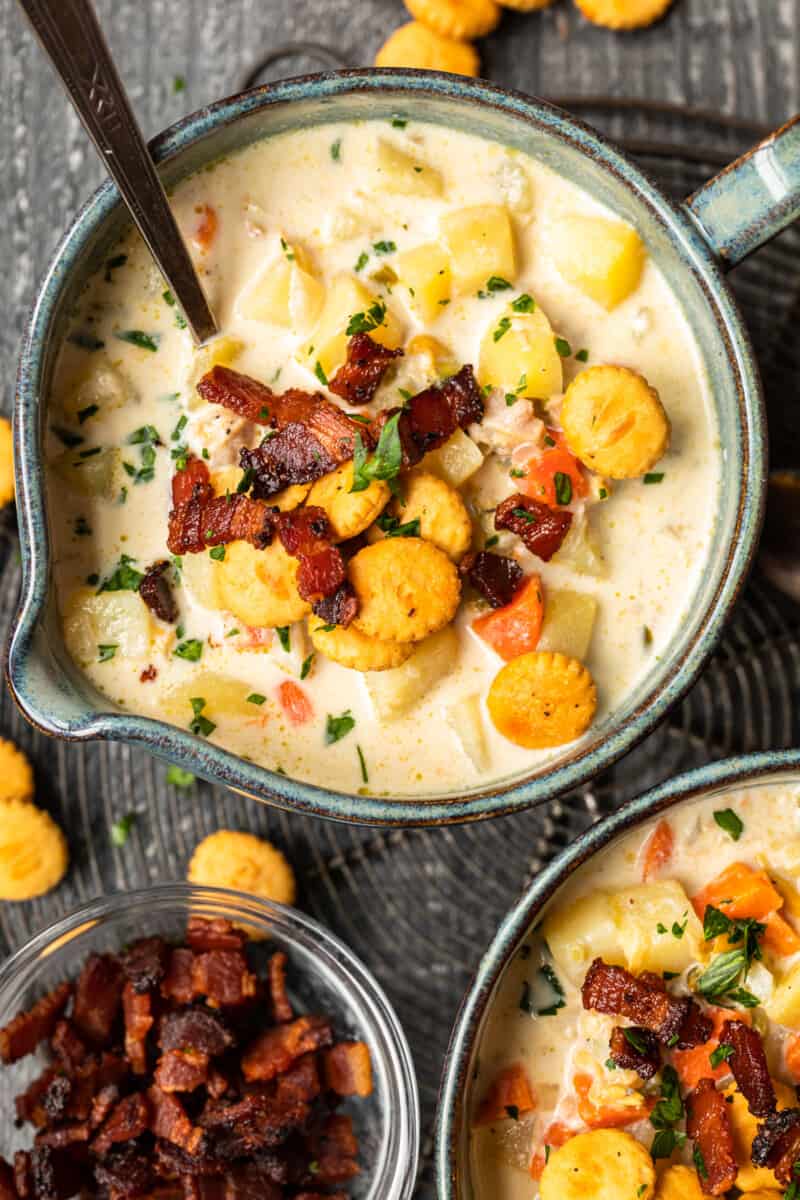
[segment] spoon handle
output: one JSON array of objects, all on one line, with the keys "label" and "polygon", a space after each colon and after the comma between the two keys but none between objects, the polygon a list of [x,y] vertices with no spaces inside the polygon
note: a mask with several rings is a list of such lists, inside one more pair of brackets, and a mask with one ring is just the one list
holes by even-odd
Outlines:
[{"label": "spoon handle", "polygon": [[118,188],[140,232],[184,312],[196,342],[201,344],[218,333],[217,326],[117,71],[90,0],[18,0],[67,90],[71,101]]}]

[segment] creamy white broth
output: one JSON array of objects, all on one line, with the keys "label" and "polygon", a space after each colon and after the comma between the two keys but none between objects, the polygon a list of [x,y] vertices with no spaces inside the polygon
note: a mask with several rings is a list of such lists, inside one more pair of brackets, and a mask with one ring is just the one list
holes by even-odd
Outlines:
[{"label": "creamy white broth", "polygon": [[[292,356],[306,337],[241,316],[242,299],[258,274],[280,254],[280,237],[309,251],[321,282],[353,269],[360,254],[378,240],[391,240],[400,252],[434,239],[441,214],[469,205],[507,203],[512,208],[519,264],[514,293],[529,291],[573,349],[587,347],[590,364],[609,362],[633,366],[658,390],[672,423],[671,449],[657,468],[665,477],[656,488],[637,480],[615,484],[609,501],[593,506],[591,524],[608,569],[603,579],[522,554],[524,568],[539,571],[545,586],[595,593],[600,606],[586,663],[599,689],[599,720],[619,706],[683,621],[703,570],[714,528],[720,454],[708,389],[693,337],[664,279],[649,260],[637,290],[610,313],[562,281],[547,251],[550,226],[563,212],[604,213],[592,199],[532,159],[460,133],[414,124],[403,130],[369,123],[322,127],[265,141],[194,176],[176,189],[172,201],[225,335],[243,344],[232,366],[278,389],[319,387],[313,373]],[[275,695],[280,682],[297,675],[311,648],[300,625],[293,627],[288,657],[274,638],[248,647],[244,634],[229,636],[239,623],[204,604],[208,565],[184,561],[185,583],[177,592],[184,638],[203,641],[199,664],[175,658],[175,632],[152,624],[152,644],[144,652],[80,664],[98,688],[122,708],[188,725],[193,713],[184,704],[193,680],[220,673],[266,699],[249,714],[218,717],[211,739],[256,762],[335,789],[402,795],[464,791],[555,759],[561,751],[528,751],[511,744],[482,716],[488,759],[477,768],[446,715],[448,706],[467,694],[484,696],[502,661],[468,629],[476,610],[463,604],[456,622],[460,646],[455,666],[406,716],[388,723],[378,721],[362,676],[317,656],[303,685],[315,717],[302,727],[289,724]],[[237,461],[239,420],[201,401],[193,389],[203,367],[163,294],[165,286],[136,234],[114,251],[128,261],[97,276],[80,301],[73,328],[106,343],[92,354],[68,341],[61,355],[51,397],[51,425],[67,425],[86,439],[71,452],[122,446],[122,458],[138,470],[142,463],[140,447],[124,444],[136,429],[152,424],[160,436],[151,483],[119,479],[128,492],[125,502],[81,495],[51,472],[49,484],[56,588],[64,613],[88,578],[106,578],[124,553],[140,571],[165,555],[172,449],[184,441],[197,456],[206,448],[212,470]],[[403,322],[407,340],[424,329],[451,348],[457,362],[477,363],[480,339],[508,302],[508,295],[455,299],[432,325],[421,326],[396,290],[391,296],[369,277],[392,255],[371,261],[362,278]],[[383,192],[374,157],[378,137],[414,153],[443,173],[443,197],[404,196]],[[84,372],[110,364],[126,389],[117,406],[105,402],[80,424],[59,412]],[[372,411],[397,402],[397,387],[422,387],[419,361],[410,355],[379,392]],[[356,719],[354,731],[333,745],[324,744],[325,719],[346,710]],[[115,339],[115,331],[139,329],[161,338],[156,353]],[[207,204],[218,214],[218,232],[207,252],[195,240]],[[487,465],[464,489],[466,497],[493,493],[498,468]],[[581,365],[571,357],[564,360],[565,385]],[[65,452],[57,436],[48,436],[49,457]],[[185,699],[179,714],[169,700],[180,688]],[[143,684],[139,676],[151,664],[158,677]],[[170,437],[184,414],[188,419],[177,440]],[[357,746],[362,748],[369,780],[364,779]],[[504,469],[501,495],[513,490]]]},{"label": "creamy white broth", "polygon": [[[579,986],[594,956],[603,956],[601,924],[612,910],[606,902],[596,907],[594,928],[585,925],[586,938],[568,969],[562,947],[552,956],[544,939],[556,923],[589,896],[616,894],[642,885],[643,852],[658,823],[655,819],[615,842],[580,868],[554,897],[501,979],[477,1051],[478,1073],[471,1086],[469,1109],[473,1123],[496,1073],[514,1064],[522,1064],[536,1095],[536,1111],[519,1121],[503,1120],[470,1130],[470,1179],[475,1200],[533,1200],[540,1192],[529,1171],[532,1159],[543,1152],[548,1129],[561,1122],[577,1134],[587,1128],[576,1108],[575,1075],[592,1074],[595,1079],[591,1096],[615,1108],[642,1095],[659,1096],[658,1078],[645,1085],[634,1072],[607,1069],[610,1032],[621,1019],[582,1009]],[[680,806],[664,814],[675,836],[672,858],[650,883],[678,882],[686,894],[685,908],[694,920],[690,899],[732,863],[744,863],[775,880],[787,896],[781,911],[796,930],[800,913],[786,888],[800,887],[800,784],[747,789]],[[763,960],[752,965],[744,984],[764,1005],[748,1011],[757,1013],[756,1026],[764,1037],[773,1080],[793,1084],[782,1057],[788,1030],[772,1016],[777,988],[798,966],[799,956],[776,956],[766,949]],[[522,1010],[523,989],[530,988],[531,1006],[545,1007],[554,997],[538,975],[542,963],[552,963],[564,992],[565,1005],[553,1015],[542,1016]],[[691,931],[676,939],[672,931],[673,913],[665,908],[666,933],[659,933],[656,914],[652,914],[652,943],[684,955],[681,944]],[[713,814],[731,809],[744,825],[737,841],[719,825]],[[649,1149],[655,1132],[647,1118],[625,1127]],[[668,986],[680,995],[695,994],[688,985],[694,967],[680,971]],[[691,1143],[687,1143],[681,1160],[691,1164]],[[711,951],[705,949],[698,962],[707,967]],[[658,965],[649,961],[640,970]],[[607,952],[608,961],[620,961]]]}]

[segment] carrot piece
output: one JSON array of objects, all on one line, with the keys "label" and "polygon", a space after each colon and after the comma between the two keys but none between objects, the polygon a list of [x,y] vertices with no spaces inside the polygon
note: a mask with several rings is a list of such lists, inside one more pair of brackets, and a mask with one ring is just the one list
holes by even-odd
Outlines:
[{"label": "carrot piece", "polygon": [[767,915],[764,919],[766,930],[763,936],[763,945],[778,956],[789,956],[800,952],[800,936],[788,922],[779,914],[774,912]]},{"label": "carrot piece", "polygon": [[800,1034],[792,1034],[787,1039],[784,1050],[785,1058],[785,1064],[788,1072],[792,1078],[793,1082],[800,1084]]},{"label": "carrot piece", "polygon": [[732,864],[716,877],[694,897],[692,902],[698,915],[702,921],[706,907],[710,905],[718,908],[727,916],[734,918],[751,918],[760,920],[779,909],[783,903],[783,899],[764,872],[755,870],[746,863],[737,862]]},{"label": "carrot piece", "polygon": [[[567,448],[563,434],[548,427],[545,432],[546,440],[554,444],[528,458],[523,467],[525,474],[519,478],[519,490],[529,497],[539,500],[554,508],[559,506],[559,489],[563,497],[565,488],[572,499],[586,496],[588,489],[586,478],[578,460]],[[561,489],[557,488],[556,475],[560,475],[569,481],[567,486],[563,479],[558,481]]]},{"label": "carrot piece", "polygon": [[544,600],[542,584],[539,575],[532,575],[522,586],[509,604],[481,615],[472,622],[472,629],[507,662],[537,648],[544,617]]},{"label": "carrot piece", "polygon": [[474,1123],[476,1127],[490,1124],[497,1120],[512,1117],[516,1118],[534,1110],[536,1106],[536,1098],[524,1067],[517,1063],[499,1071],[489,1088],[480,1106]]},{"label": "carrot piece", "polygon": [[305,691],[292,681],[288,680],[281,683],[277,689],[280,702],[286,715],[292,724],[299,725],[306,723],[313,715],[313,707]]},{"label": "carrot piece", "polygon": [[674,838],[671,826],[668,821],[662,820],[658,824],[644,846],[642,857],[642,878],[645,882],[657,875],[671,861],[674,845]]},{"label": "carrot piece", "polygon": [[574,1076],[573,1083],[577,1097],[577,1105],[579,1114],[584,1123],[591,1129],[622,1127],[632,1124],[642,1119],[652,1108],[655,1102],[646,1100],[643,1096],[641,1105],[616,1108],[606,1107],[598,1107],[590,1100],[590,1091],[595,1078],[591,1074],[580,1074]]},{"label": "carrot piece", "polygon": [[542,1136],[542,1147],[533,1155],[529,1168],[530,1174],[535,1181],[540,1179],[548,1158],[548,1149],[559,1149],[579,1131],[561,1122],[554,1122],[547,1127]]},{"label": "carrot piece", "polygon": [[[730,1067],[725,1061],[713,1069],[710,1062],[710,1055],[719,1046],[719,1036],[723,1026],[732,1016],[731,1010],[719,1008],[711,1008],[706,1012],[712,1021],[712,1034],[706,1043],[683,1050],[673,1050],[672,1061],[684,1089],[693,1090],[703,1077],[719,1080],[730,1074]],[[750,1015],[745,1011],[735,1013],[736,1017],[750,1026],[751,1022]]]},{"label": "carrot piece", "polygon": [[213,242],[218,230],[219,222],[216,210],[207,204],[200,208],[200,219],[194,233],[193,238],[199,249],[206,252]]}]

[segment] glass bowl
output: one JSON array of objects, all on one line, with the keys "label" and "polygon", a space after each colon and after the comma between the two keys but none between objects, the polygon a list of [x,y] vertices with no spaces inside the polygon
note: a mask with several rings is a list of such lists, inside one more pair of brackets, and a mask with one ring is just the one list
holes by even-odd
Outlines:
[{"label": "glass bowl", "polygon": [[[157,934],[175,940],[183,938],[189,915],[227,918],[259,939],[249,948],[260,974],[267,957],[278,948],[289,955],[288,989],[296,1010],[322,1013],[331,1017],[337,1037],[364,1040],[370,1048],[375,1088],[370,1098],[346,1102],[344,1108],[352,1117],[360,1145],[361,1174],[349,1189],[356,1200],[407,1200],[412,1196],[417,1170],[420,1120],[416,1080],[409,1047],[396,1015],[376,980],[345,946],[314,921],[293,909],[234,891],[183,884],[170,884],[127,893],[118,893],[89,902],[43,930],[7,960],[0,971],[0,1028],[65,979],[75,978],[89,953],[116,952],[136,938]],[[32,1127],[14,1128],[14,1098],[40,1073],[48,1058],[42,1050],[0,1070],[0,1153],[7,1159],[32,1143]]]}]

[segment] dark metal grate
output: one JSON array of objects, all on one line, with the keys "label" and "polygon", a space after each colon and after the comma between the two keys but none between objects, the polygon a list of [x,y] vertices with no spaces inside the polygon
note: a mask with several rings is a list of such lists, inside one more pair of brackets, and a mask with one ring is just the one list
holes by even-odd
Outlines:
[{"label": "dark metal grate", "polygon": [[[5,692],[0,701],[0,728],[29,752],[37,766],[39,796],[69,832],[73,865],[66,883],[52,895],[30,904],[0,906],[1,949],[15,948],[40,926],[94,895],[182,877],[190,852],[199,838],[219,827],[248,828],[284,846],[301,879],[300,904],[345,939],[378,976],[398,1009],[414,1050],[421,1089],[426,1143],[420,1196],[432,1196],[429,1140],[442,1061],[453,1019],[472,970],[506,909],[526,882],[580,830],[636,792],[679,771],[729,753],[800,744],[800,610],[756,573],[716,656],[694,690],[650,738],[590,788],[534,812],[468,827],[387,833],[331,825],[273,811],[203,782],[185,793],[166,786],[164,766],[136,750],[118,745],[73,746],[48,741],[25,725]],[[800,231],[792,229],[737,270],[734,282],[756,343],[768,390],[776,465],[800,465],[800,341],[795,332],[800,311]],[[571,108],[621,142],[675,197],[685,195],[759,136],[758,126],[662,105],[575,99]],[[5,636],[16,604],[19,576],[15,523],[10,515],[0,525],[0,628]],[[138,817],[127,845],[121,851],[110,844],[109,825],[132,810]]]}]

